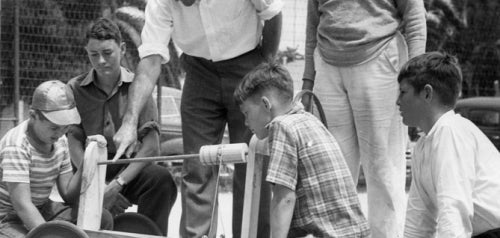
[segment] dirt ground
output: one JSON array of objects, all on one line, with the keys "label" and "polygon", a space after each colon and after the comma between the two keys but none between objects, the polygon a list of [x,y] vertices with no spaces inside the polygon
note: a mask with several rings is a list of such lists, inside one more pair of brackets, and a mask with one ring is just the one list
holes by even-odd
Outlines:
[{"label": "dirt ground", "polygon": [[[219,204],[224,204],[224,206],[219,206],[219,216],[217,237],[221,237],[222,234],[226,238],[232,238],[232,204],[232,193],[227,192],[225,193],[219,193]],[[175,204],[171,211],[169,219],[169,226],[168,237],[174,238],[179,236],[178,228],[180,223],[181,209],[181,205],[180,196],[178,196]],[[367,213],[367,202],[366,193],[365,189],[359,189],[358,194],[363,211],[366,216]],[[133,210],[133,208],[129,210]]]}]

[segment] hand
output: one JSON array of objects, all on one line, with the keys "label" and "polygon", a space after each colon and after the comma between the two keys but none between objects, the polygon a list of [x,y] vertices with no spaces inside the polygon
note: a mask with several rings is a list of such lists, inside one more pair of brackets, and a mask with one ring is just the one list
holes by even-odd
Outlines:
[{"label": "hand", "polygon": [[110,213],[114,216],[124,213],[126,209],[133,205],[121,194],[119,192],[117,195],[117,198],[114,204],[113,205],[109,210]]},{"label": "hand", "polygon": [[122,213],[128,208],[133,205],[120,193],[120,192],[122,188],[115,180],[113,180],[106,186],[103,201],[104,199],[104,208],[108,210],[114,215],[120,214]]},{"label": "hand", "polygon": [[[312,95],[308,94],[307,94],[302,97],[301,101],[306,111],[310,112],[311,110],[311,103]],[[302,89],[304,90],[308,90],[312,91],[314,85],[314,81],[309,79],[305,79],[304,77],[303,82]]]},{"label": "hand", "polygon": [[128,159],[134,151],[136,145],[137,135],[137,130],[136,126],[127,124],[125,121],[116,133],[113,138],[113,140],[117,149],[117,150],[113,159],[113,161],[115,161],[125,154],[125,155]]}]

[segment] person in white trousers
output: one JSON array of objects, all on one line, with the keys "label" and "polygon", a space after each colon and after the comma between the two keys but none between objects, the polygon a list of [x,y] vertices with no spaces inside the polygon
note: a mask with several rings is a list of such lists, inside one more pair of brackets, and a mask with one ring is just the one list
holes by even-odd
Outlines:
[{"label": "person in white trousers", "polygon": [[[373,238],[402,237],[405,211],[405,151],[407,139],[407,129],[402,123],[395,101],[398,95],[398,87],[397,76],[400,68],[408,59],[425,52],[426,34],[425,9],[422,0],[375,0],[369,1],[309,0],[308,8],[306,44],[306,63],[303,80],[303,89],[313,90],[320,100],[324,108],[329,129],[338,141],[355,182],[357,182],[361,164],[366,178],[368,199],[368,218]],[[307,99],[303,101],[307,109],[310,103]]]}]

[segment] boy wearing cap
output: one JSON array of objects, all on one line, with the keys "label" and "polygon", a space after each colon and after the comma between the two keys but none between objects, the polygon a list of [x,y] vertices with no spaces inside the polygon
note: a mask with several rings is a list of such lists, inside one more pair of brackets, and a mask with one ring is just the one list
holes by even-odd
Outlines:
[{"label": "boy wearing cap", "polygon": [[405,229],[405,238],[423,237],[500,237],[500,172],[500,153],[486,136],[470,121],[456,114],[453,110],[461,90],[462,74],[456,58],[439,52],[430,52],[412,59],[403,68],[399,74],[400,94],[397,102],[405,125],[418,127],[426,134],[420,138],[415,146],[412,161],[412,181],[408,199]]},{"label": "boy wearing cap", "polygon": [[[58,191],[65,202],[70,205],[75,204],[79,198],[81,181],[81,170],[74,174],[72,172],[69,155],[67,140],[64,135],[67,131],[70,125],[80,123],[80,117],[76,109],[73,96],[64,83],[55,80],[42,83],[35,89],[31,109],[29,113],[29,119],[7,132],[0,142],[0,237],[24,237],[28,231],[50,220],[63,220],[75,222],[77,209],[72,209],[68,206],[50,200],[49,196],[54,185],[57,184]],[[103,214],[102,228],[107,229],[112,228],[112,221],[109,214]]]},{"label": "boy wearing cap", "polygon": [[266,181],[272,184],[273,197],[271,203],[271,238],[302,237],[309,235],[316,237],[368,237],[370,233],[367,222],[362,213],[355,186],[346,163],[336,140],[316,117],[305,111],[301,105],[293,101],[293,81],[285,68],[279,65],[271,63],[263,63],[245,76],[233,94],[245,118],[245,123],[254,134],[260,139],[268,137],[269,143],[270,158],[267,174]]},{"label": "boy wearing cap", "polygon": [[[82,122],[77,125],[72,126],[68,134],[68,138],[72,160],[77,164],[83,159],[86,137],[97,134],[103,135],[107,139],[108,160],[114,157],[116,149],[112,139],[116,130],[121,126],[122,120],[127,104],[129,87],[132,82],[134,74],[119,65],[126,50],[118,26],[112,21],[105,18],[100,18],[88,29],[86,50],[91,64],[93,68],[88,72],[71,79],[68,84],[74,94],[77,108],[82,118]],[[138,213],[145,215],[155,222],[165,236],[167,234],[168,222],[168,217],[177,195],[177,188],[168,170],[164,167],[151,163],[134,163],[125,165],[107,165],[106,180],[110,181],[105,189],[104,200],[104,206],[116,215],[124,212],[132,203],[138,205]],[[149,96],[147,104],[141,114],[137,127],[140,135],[138,139],[139,143],[133,157],[159,156],[159,126],[157,120],[157,108],[151,96]]]}]

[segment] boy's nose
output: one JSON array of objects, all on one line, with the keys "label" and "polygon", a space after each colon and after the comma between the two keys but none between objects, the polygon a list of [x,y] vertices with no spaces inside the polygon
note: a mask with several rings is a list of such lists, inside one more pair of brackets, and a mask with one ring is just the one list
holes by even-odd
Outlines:
[{"label": "boy's nose", "polygon": [[101,64],[105,63],[106,61],[104,57],[105,56],[100,55],[98,59],[98,63]]}]

